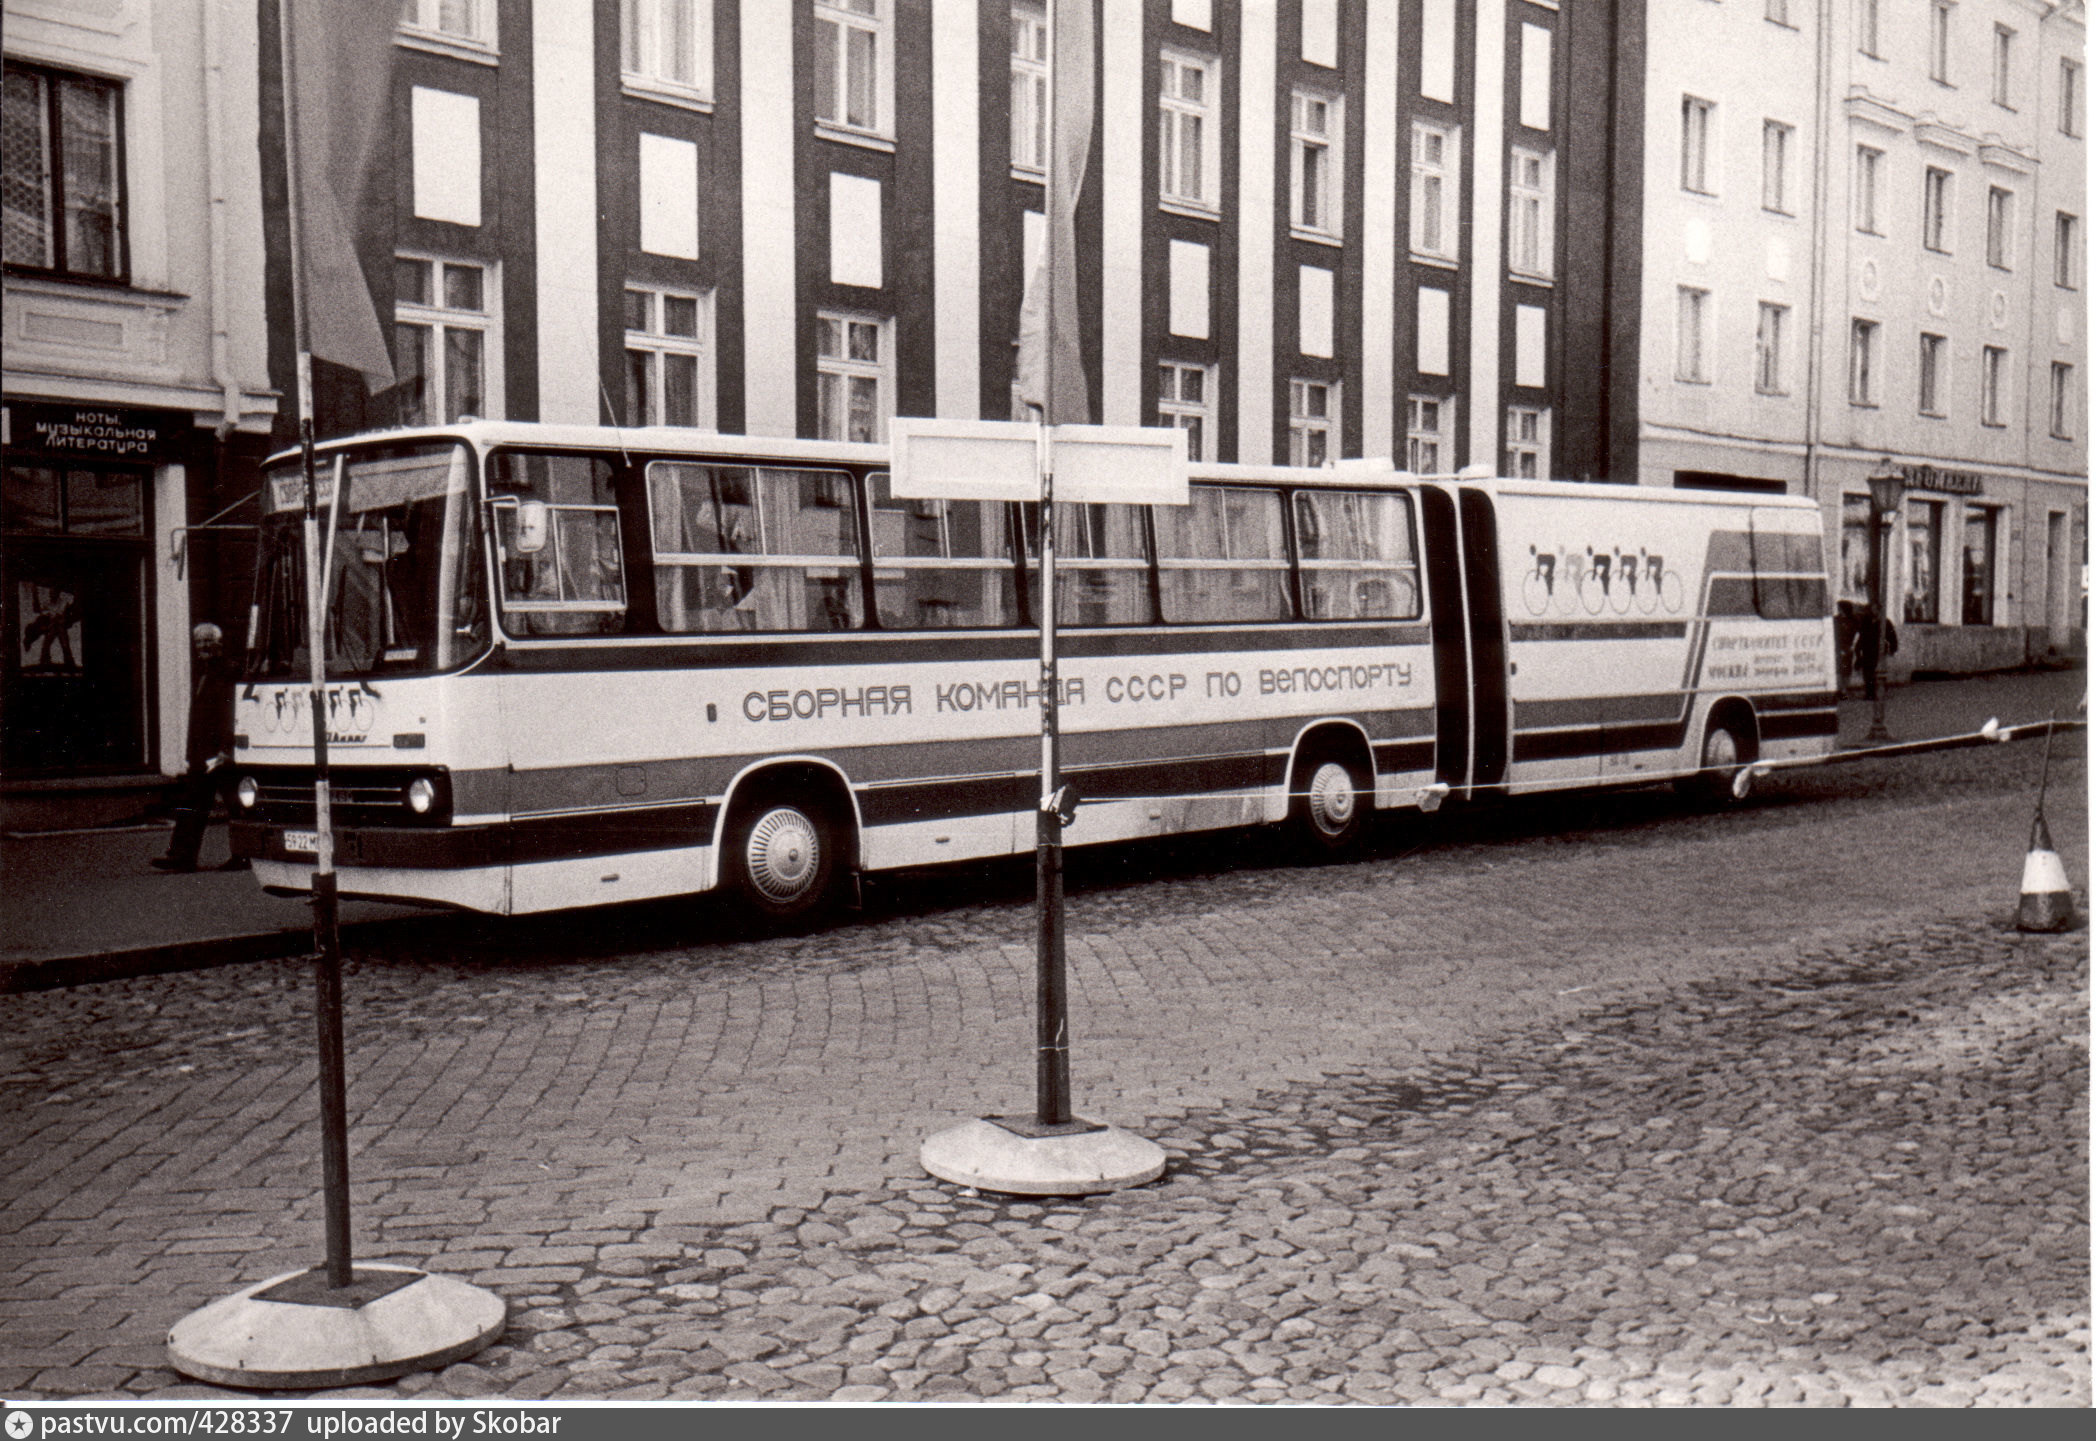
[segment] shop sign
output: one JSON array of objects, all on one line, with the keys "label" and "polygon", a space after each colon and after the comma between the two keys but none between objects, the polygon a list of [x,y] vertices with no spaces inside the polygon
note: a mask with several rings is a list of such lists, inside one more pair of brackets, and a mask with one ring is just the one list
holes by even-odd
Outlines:
[{"label": "shop sign", "polygon": [[1982,478],[1978,473],[1943,469],[1928,465],[1903,465],[1898,467],[1906,483],[1907,488],[1953,494],[1975,496],[1983,494]]},{"label": "shop sign", "polygon": [[11,452],[76,459],[123,460],[152,463],[170,458],[174,446],[193,421],[184,413],[118,407],[9,402],[6,406],[5,444]]}]

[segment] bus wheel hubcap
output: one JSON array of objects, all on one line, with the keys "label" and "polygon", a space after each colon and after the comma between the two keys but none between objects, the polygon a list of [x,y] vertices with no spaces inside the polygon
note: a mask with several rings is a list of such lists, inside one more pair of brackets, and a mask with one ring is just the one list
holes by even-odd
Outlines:
[{"label": "bus wheel hubcap", "polygon": [[1704,766],[1711,768],[1728,768],[1737,765],[1739,758],[1737,743],[1730,731],[1722,728],[1712,732],[1705,743]]},{"label": "bus wheel hubcap", "polygon": [[1346,767],[1336,762],[1327,761],[1319,766],[1313,776],[1309,790],[1309,806],[1312,819],[1322,832],[1336,835],[1345,829],[1352,819],[1356,800],[1353,779]]},{"label": "bus wheel hubcap", "polygon": [[814,824],[805,814],[790,808],[778,808],[763,815],[752,829],[746,849],[747,867],[753,884],[765,897],[776,902],[791,902],[807,893],[815,876],[820,855],[820,840]]}]

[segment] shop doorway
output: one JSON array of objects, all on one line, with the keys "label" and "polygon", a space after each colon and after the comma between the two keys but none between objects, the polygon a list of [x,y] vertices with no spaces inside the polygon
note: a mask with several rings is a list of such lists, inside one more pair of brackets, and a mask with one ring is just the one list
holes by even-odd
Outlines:
[{"label": "shop doorway", "polygon": [[122,773],[145,769],[148,761],[147,471],[131,468],[8,464],[0,497],[0,767],[11,777]]}]

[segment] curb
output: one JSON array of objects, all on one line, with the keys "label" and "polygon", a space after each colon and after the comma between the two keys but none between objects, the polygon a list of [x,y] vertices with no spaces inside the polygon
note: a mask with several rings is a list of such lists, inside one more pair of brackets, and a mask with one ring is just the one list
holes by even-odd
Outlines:
[{"label": "curb", "polygon": [[[312,957],[311,930],[289,930],[231,936],[114,951],[0,963],[0,995],[20,994],[72,986],[213,968],[222,965]],[[364,921],[340,928],[342,945],[373,943],[382,939],[389,931],[422,921],[420,917]]]}]

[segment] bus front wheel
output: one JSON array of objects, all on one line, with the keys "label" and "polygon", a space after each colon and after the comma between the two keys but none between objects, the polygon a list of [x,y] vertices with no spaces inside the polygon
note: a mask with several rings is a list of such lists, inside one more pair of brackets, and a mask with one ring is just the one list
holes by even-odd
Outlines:
[{"label": "bus front wheel", "polygon": [[834,830],[819,808],[767,797],[741,809],[726,839],[723,878],[742,904],[762,918],[776,922],[801,921],[821,915],[833,897],[839,847]]},{"label": "bus front wheel", "polygon": [[1370,797],[1368,783],[1355,766],[1328,753],[1311,757],[1297,768],[1300,779],[1291,802],[1291,825],[1300,848],[1314,858],[1334,858],[1345,854],[1358,845],[1366,825]]}]

